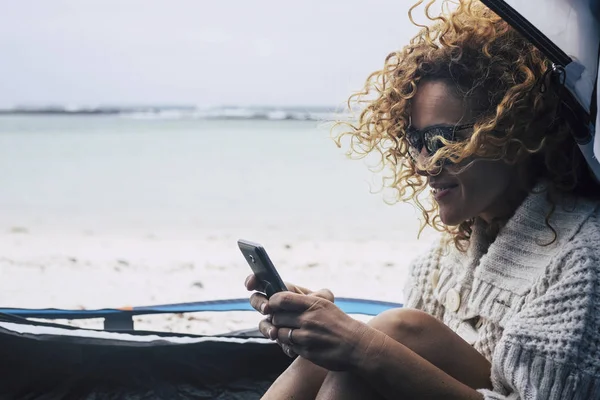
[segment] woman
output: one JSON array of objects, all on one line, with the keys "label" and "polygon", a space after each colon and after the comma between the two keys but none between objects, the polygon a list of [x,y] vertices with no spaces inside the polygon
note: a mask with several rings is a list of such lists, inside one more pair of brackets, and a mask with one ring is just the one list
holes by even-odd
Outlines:
[{"label": "woman", "polygon": [[[372,74],[360,96],[371,95],[359,120],[338,138],[351,137],[351,152],[357,156],[379,151],[383,163],[395,173],[390,186],[397,190],[399,200],[413,200],[423,213],[424,222],[443,232],[442,238],[428,252],[413,262],[406,290],[406,309],[384,312],[366,324],[354,320],[336,307],[328,290],[313,292],[290,284],[291,293],[278,293],[268,300],[258,292],[251,296],[252,306],[267,316],[258,326],[265,336],[277,340],[288,355],[297,357],[264,396],[268,399],[453,399],[600,399],[600,192],[576,146],[559,101],[560,80],[545,57],[492,12],[478,3],[462,0],[453,12],[430,18],[435,24],[422,30],[402,51],[389,55],[382,70]],[[250,291],[262,288],[252,275],[245,284]]]}]

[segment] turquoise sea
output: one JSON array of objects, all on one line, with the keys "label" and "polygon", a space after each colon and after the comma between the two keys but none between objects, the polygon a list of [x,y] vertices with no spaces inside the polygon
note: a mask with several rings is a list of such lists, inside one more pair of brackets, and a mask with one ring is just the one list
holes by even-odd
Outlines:
[{"label": "turquoise sea", "polygon": [[151,119],[101,115],[97,116],[13,116],[0,116],[0,228],[29,227],[125,230],[130,229],[228,229],[278,229],[284,234],[300,231],[317,235],[324,232],[336,236],[357,236],[366,238],[415,237],[415,214],[409,205],[386,205],[381,194],[371,194],[370,190],[378,188],[380,182],[364,163],[346,159],[343,149],[338,149],[330,137],[328,125],[314,121],[272,120]]}]

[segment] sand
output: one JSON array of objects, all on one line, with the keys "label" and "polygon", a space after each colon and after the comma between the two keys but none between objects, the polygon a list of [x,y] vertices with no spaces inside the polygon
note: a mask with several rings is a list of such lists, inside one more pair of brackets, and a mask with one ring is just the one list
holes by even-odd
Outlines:
[{"label": "sand", "polygon": [[[7,226],[0,234],[0,304],[5,307],[86,309],[159,304],[248,297],[243,284],[250,271],[235,243],[239,237],[262,242],[284,280],[302,285],[312,289],[329,288],[336,296],[353,297],[403,302],[402,289],[410,260],[430,243],[431,234],[417,241],[412,230],[413,239],[383,238],[379,235],[365,235],[354,237],[332,233],[311,238],[310,232],[283,232],[277,229],[251,233],[232,229],[214,230],[124,231],[114,230],[95,231],[88,229],[53,229],[31,226]],[[254,312],[229,312],[225,313],[197,313],[182,315],[141,316],[135,319],[135,329],[202,334],[214,334],[256,326],[261,316]],[[101,329],[103,321],[99,319],[68,322],[58,321],[78,326]]]}]

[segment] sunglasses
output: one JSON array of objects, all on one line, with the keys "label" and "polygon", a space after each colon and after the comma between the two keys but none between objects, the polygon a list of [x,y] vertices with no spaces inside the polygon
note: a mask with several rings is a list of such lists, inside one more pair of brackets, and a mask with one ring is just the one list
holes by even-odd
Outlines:
[{"label": "sunglasses", "polygon": [[455,136],[456,132],[473,128],[474,124],[462,124],[464,125],[453,126],[435,125],[422,130],[419,130],[409,126],[406,131],[406,136],[409,146],[409,154],[414,161],[416,161],[422,152],[423,146],[426,150],[429,157],[445,146],[442,141],[441,138],[449,142],[454,142],[458,141]]}]

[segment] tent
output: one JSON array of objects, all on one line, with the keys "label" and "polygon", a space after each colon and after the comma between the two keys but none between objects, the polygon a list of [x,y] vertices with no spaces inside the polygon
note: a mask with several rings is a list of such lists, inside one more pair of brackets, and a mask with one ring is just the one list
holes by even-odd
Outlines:
[{"label": "tent", "polygon": [[[211,336],[139,331],[134,330],[132,318],[137,315],[215,311],[253,311],[247,299],[224,300],[115,309],[84,310],[38,309],[0,309],[0,399],[34,399],[38,400],[85,399],[103,400],[116,399],[224,399],[241,400],[258,399],[291,361],[274,342],[266,339],[255,329],[232,332]],[[350,314],[376,315],[390,308],[402,307],[402,304],[340,297],[336,302],[341,309]],[[83,329],[38,320],[69,319],[83,319],[88,318],[105,318],[104,330]]]},{"label": "tent", "polygon": [[600,2],[592,0],[480,0],[510,24],[539,49],[554,63],[555,71],[562,73],[566,90],[563,96],[564,109],[569,111],[569,119],[576,132],[575,138],[590,168],[599,182],[600,180],[600,135],[595,135],[596,128],[600,123],[600,118],[597,111],[598,97],[598,68],[600,60]]}]

